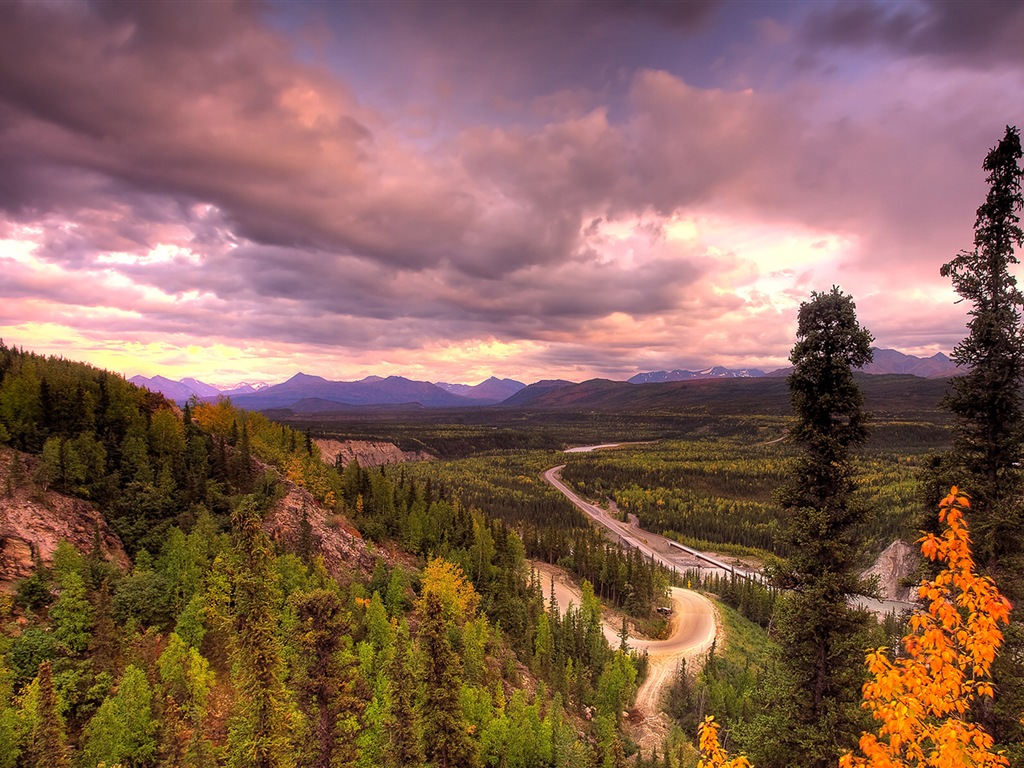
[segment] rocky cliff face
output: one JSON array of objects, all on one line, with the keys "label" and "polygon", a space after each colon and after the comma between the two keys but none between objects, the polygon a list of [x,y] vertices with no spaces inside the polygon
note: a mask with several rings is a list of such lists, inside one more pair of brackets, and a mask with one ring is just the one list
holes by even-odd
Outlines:
[{"label": "rocky cliff face", "polygon": [[427,460],[434,457],[424,452],[408,452],[400,450],[397,446],[389,442],[367,441],[339,441],[331,439],[317,439],[313,441],[320,447],[323,462],[334,466],[340,456],[341,467],[355,459],[361,467],[376,466],[412,461]]},{"label": "rocky cliff face", "polygon": [[286,482],[287,495],[274,506],[264,520],[264,529],[271,538],[281,544],[286,551],[294,553],[308,552],[322,555],[327,571],[334,576],[340,576],[355,570],[362,570],[368,575],[374,568],[375,556],[370,553],[365,542],[359,533],[345,517],[325,509],[304,489]]},{"label": "rocky cliff face", "polygon": [[916,599],[913,586],[905,586],[902,582],[915,574],[920,557],[918,550],[901,540],[896,540],[880,554],[873,566],[861,574],[865,578],[877,576],[882,599],[904,601]]},{"label": "rocky cliff face", "polygon": [[61,540],[66,540],[83,553],[91,552],[96,541],[106,557],[126,570],[129,560],[118,537],[110,530],[101,514],[90,503],[41,488],[31,481],[37,465],[36,458],[5,448],[0,448],[0,590],[10,591],[17,581],[32,574],[37,556],[46,566],[52,563],[54,551]]},{"label": "rocky cliff face", "polygon": [[[32,480],[38,465],[37,458],[0,446],[0,591],[12,591],[16,582],[33,574],[37,558],[45,565],[50,565],[59,541],[66,540],[82,553],[90,553],[97,542],[106,557],[126,571],[131,565],[119,538],[111,531],[101,513],[88,502],[44,489]],[[264,524],[268,534],[288,551],[299,552],[304,547],[322,555],[328,571],[336,576],[358,570],[371,573],[376,561],[358,532],[345,517],[324,508],[305,490],[285,481],[287,495],[273,507]]]}]

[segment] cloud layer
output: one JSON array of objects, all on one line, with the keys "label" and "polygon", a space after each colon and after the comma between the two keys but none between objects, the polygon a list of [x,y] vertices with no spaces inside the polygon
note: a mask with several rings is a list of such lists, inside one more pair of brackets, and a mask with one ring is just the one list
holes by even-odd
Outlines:
[{"label": "cloud layer", "polygon": [[980,161],[1008,123],[1021,123],[1024,65],[1018,44],[1024,13],[1013,5],[947,2],[892,4],[557,3],[425,4],[262,5],[226,2],[181,5],[168,2],[52,4],[0,3],[0,333],[6,340],[135,373],[278,380],[299,369],[339,378],[392,373],[471,382],[490,375],[624,378],[651,368],[782,364],[792,343],[796,306],[813,291],[839,284],[857,298],[861,320],[883,345],[922,352],[949,349],[963,334],[964,316],[937,267],[971,242],[974,211],[985,193]]}]

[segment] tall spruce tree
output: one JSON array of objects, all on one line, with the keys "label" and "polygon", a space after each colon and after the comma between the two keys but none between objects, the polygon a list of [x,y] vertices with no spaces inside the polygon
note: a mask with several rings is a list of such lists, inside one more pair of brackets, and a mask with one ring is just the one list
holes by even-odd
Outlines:
[{"label": "tall spruce tree", "polygon": [[421,725],[416,707],[417,689],[411,682],[410,655],[410,639],[407,625],[403,621],[400,625],[392,618],[395,631],[395,644],[391,662],[388,669],[388,683],[390,695],[390,709],[387,721],[390,745],[387,755],[388,768],[418,768],[424,764]]},{"label": "tall spruce tree", "polygon": [[776,631],[781,654],[772,687],[766,694],[773,706],[755,729],[757,741],[749,746],[761,768],[795,765],[816,768],[834,765],[839,754],[856,745],[863,721],[859,706],[866,614],[851,608],[848,599],[860,590],[856,528],[861,515],[850,500],[854,487],[851,448],[867,439],[866,415],[861,409],[863,398],[852,372],[872,360],[872,335],[858,324],[853,299],[835,286],[829,293],[815,293],[799,309],[797,339],[789,360],[795,365],[788,381],[796,421],[790,433],[801,449],[788,484],[777,495],[788,516],[784,535],[791,556],[772,570],[776,585],[789,591]]},{"label": "tall spruce tree", "polygon": [[462,685],[462,670],[459,656],[451,646],[448,631],[450,622],[446,619],[441,597],[436,591],[430,591],[425,594],[423,618],[420,628],[419,641],[424,658],[424,681],[426,693],[423,709],[423,721],[427,758],[435,768],[471,768],[477,764],[476,747],[469,734],[469,724],[463,712],[461,699]]},{"label": "tall spruce tree", "polygon": [[245,496],[238,502],[232,517],[234,553],[236,560],[234,579],[234,614],[235,632],[232,653],[232,678],[238,694],[236,710],[229,724],[228,741],[228,764],[233,768],[290,768],[296,764],[290,742],[292,726],[292,707],[283,681],[284,667],[278,631],[278,613],[276,608],[279,598],[270,542],[263,530],[261,512],[255,496]]},{"label": "tall spruce tree", "polygon": [[[1024,299],[1009,268],[1018,262],[1014,249],[1024,244],[1018,213],[1024,205],[1021,190],[1022,171],[1019,164],[1022,154],[1019,130],[1007,126],[1004,138],[987,154],[982,167],[988,172],[989,193],[977,212],[973,251],[963,251],[941,268],[941,274],[950,278],[957,293],[971,304],[968,336],[953,350],[953,359],[968,372],[953,379],[953,390],[943,403],[955,416],[954,447],[949,456],[950,471],[972,498],[971,526],[979,561],[998,577],[999,563],[1009,555],[1019,556],[1024,528],[1020,498],[1024,477],[1020,466],[1024,451],[1024,437],[1021,387],[1024,382],[1024,334],[1021,327],[1021,309]],[[1013,599],[1020,597],[1019,585],[1000,583],[999,587]]]},{"label": "tall spruce tree", "polygon": [[53,679],[51,664],[48,660],[41,663],[38,670],[38,694],[36,715],[31,727],[29,751],[29,760],[24,764],[37,768],[70,768],[71,762],[69,757],[63,716],[61,715]]},{"label": "tall spruce tree", "polygon": [[153,698],[152,689],[144,672],[138,666],[128,665],[119,683],[115,693],[111,693],[99,707],[84,731],[83,764],[87,765],[122,766],[126,768],[144,768],[155,764],[158,744],[157,739],[158,723],[153,714]]},{"label": "tall spruce tree", "polygon": [[294,592],[290,599],[295,613],[294,644],[299,653],[293,669],[293,685],[296,689],[299,704],[309,724],[308,736],[300,747],[300,764],[316,768],[341,768],[356,764],[356,738],[365,725],[364,716],[371,693],[357,666],[357,659],[343,647],[345,636],[350,633],[347,614],[337,593],[331,589],[320,588],[305,592]]},{"label": "tall spruce tree", "polygon": [[[955,291],[971,305],[968,336],[955,347],[952,357],[967,372],[953,379],[952,391],[943,403],[955,416],[953,448],[945,457],[935,486],[958,485],[971,495],[970,525],[978,561],[1012,603],[1019,606],[1024,598],[1024,413],[1021,390],[1024,380],[1024,329],[1020,326],[1024,298],[1010,269],[1019,262],[1014,250],[1024,245],[1024,237],[1018,215],[1024,206],[1022,195],[1021,143],[1019,129],[1007,126],[1002,140],[986,155],[983,165],[990,187],[984,203],[977,210],[973,250],[963,251],[941,268],[941,275],[950,277]],[[976,714],[998,743],[1019,744],[1024,738],[1019,716],[1024,707],[1024,616],[1017,607],[1006,635],[1006,646],[993,668],[997,697]]]}]

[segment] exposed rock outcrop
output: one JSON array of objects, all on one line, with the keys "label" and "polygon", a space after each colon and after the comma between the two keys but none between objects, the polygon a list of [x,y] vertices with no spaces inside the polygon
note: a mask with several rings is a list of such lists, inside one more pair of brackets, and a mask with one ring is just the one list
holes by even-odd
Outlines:
[{"label": "exposed rock outcrop", "polygon": [[428,460],[435,457],[421,451],[403,451],[390,442],[353,440],[344,442],[331,439],[315,439],[314,441],[320,449],[323,461],[330,465],[335,465],[339,457],[342,466],[346,465],[354,459],[363,467],[376,466],[412,461]]},{"label": "exposed rock outcrop", "polygon": [[879,556],[875,563],[861,575],[866,579],[877,575],[881,597],[888,600],[909,601],[914,599],[913,586],[903,584],[916,573],[920,556],[918,550],[901,540],[894,540]]},{"label": "exposed rock outcrop", "polygon": [[58,542],[66,540],[82,553],[91,552],[96,542],[106,557],[123,569],[129,568],[129,560],[119,538],[111,531],[102,515],[90,503],[38,487],[31,479],[37,466],[37,459],[8,448],[0,448],[0,590],[11,591],[15,582],[30,575],[34,569],[36,556],[45,565],[51,564]]},{"label": "exposed rock outcrop", "polygon": [[281,544],[288,552],[320,554],[329,573],[334,576],[342,576],[355,570],[371,573],[375,564],[375,556],[369,552],[366,542],[346,518],[324,508],[304,489],[286,482],[285,486],[288,490],[286,496],[275,504],[264,520],[264,529],[271,538]]}]

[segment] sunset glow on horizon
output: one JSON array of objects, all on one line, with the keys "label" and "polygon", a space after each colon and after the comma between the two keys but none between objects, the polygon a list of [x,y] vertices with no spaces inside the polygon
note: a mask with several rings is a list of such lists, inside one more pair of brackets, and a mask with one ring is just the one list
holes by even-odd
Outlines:
[{"label": "sunset glow on horizon", "polygon": [[856,299],[859,319],[881,346],[923,356],[949,351],[965,334],[966,312],[938,267],[972,244],[975,213],[987,189],[980,162],[1009,125],[1024,125],[1024,4],[960,0],[777,2],[542,2],[171,2],[2,3],[0,7],[0,336],[7,345],[84,361],[128,375],[192,377],[225,387],[243,381],[281,382],[299,371],[341,381],[376,375],[474,384],[492,375],[520,380],[626,378],[643,371],[712,366],[775,368],[786,366],[800,302],[837,284]]}]

